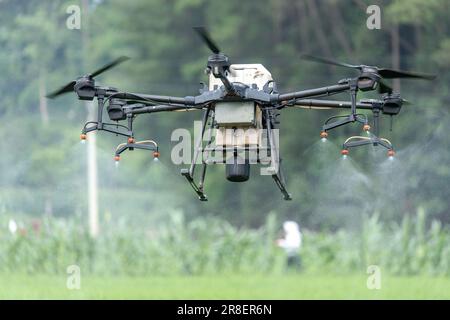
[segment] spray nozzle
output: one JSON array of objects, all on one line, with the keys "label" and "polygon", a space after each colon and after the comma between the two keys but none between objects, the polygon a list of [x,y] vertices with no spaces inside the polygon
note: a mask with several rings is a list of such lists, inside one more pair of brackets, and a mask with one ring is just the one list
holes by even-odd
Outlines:
[{"label": "spray nozzle", "polygon": [[393,158],[395,155],[395,151],[393,149],[389,149],[387,153],[387,154],[390,159],[394,159]]},{"label": "spray nozzle", "polygon": [[135,139],[133,137],[129,137],[127,141],[129,145],[130,144],[134,144],[135,143]]},{"label": "spray nozzle", "polygon": [[364,131],[369,132],[369,131],[371,128],[371,126],[370,125],[366,123],[366,124],[363,125],[363,129]]},{"label": "spray nozzle", "polygon": [[349,154],[349,150],[347,149],[343,149],[342,148],[341,153],[343,156],[347,156]]},{"label": "spray nozzle", "polygon": [[322,141],[326,141],[328,136],[328,133],[325,131],[321,131],[320,136]]},{"label": "spray nozzle", "polygon": [[83,132],[80,136],[80,140],[81,144],[85,144],[87,139],[87,137],[86,133]]},{"label": "spray nozzle", "polygon": [[157,161],[160,155],[159,151],[154,151],[153,154],[154,160]]},{"label": "spray nozzle", "polygon": [[114,159],[116,163],[120,161],[120,156],[119,155],[115,155]]}]

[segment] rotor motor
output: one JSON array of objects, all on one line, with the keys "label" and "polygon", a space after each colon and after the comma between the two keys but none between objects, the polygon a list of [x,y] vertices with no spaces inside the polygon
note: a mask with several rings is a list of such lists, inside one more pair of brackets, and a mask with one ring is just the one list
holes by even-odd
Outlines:
[{"label": "rotor motor", "polygon": [[107,108],[107,110],[109,117],[112,121],[117,121],[124,120],[126,119],[126,115],[124,111],[123,107],[126,106],[126,102],[124,100],[118,99],[111,99],[111,100]]}]

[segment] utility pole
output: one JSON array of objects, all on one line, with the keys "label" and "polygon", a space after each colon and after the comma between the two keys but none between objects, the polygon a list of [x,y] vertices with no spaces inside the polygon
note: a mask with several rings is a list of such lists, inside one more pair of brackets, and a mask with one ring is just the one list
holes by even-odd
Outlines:
[{"label": "utility pole", "polygon": [[[98,171],[97,164],[96,131],[94,131],[89,134],[89,138],[87,140],[87,163],[88,201],[89,227],[90,235],[95,238],[99,233],[99,220],[98,197]],[[89,0],[82,0],[82,26],[81,24],[83,57],[88,57],[89,47]],[[92,102],[86,102],[85,106],[87,110],[87,121],[93,121],[95,118],[95,114]],[[88,70],[89,66],[85,65],[85,70]]]}]

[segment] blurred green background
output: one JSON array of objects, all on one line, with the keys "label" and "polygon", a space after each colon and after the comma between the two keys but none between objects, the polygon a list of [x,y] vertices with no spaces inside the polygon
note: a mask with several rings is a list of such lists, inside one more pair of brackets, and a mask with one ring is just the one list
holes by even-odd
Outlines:
[{"label": "blurred green background", "polygon": [[[364,293],[344,294],[343,282],[335,283],[337,295],[307,295],[323,285],[319,277],[323,274],[345,277],[362,276],[360,286],[365,287],[366,267],[375,264],[392,277],[405,276],[443,283],[450,274],[450,166],[450,139],[446,130],[450,125],[450,74],[450,2],[446,0],[345,1],[327,0],[212,1],[200,0],[99,0],[95,1],[29,0],[0,0],[0,151],[0,276],[2,287],[19,288],[15,294],[2,290],[0,297],[46,297],[44,293],[23,285],[22,277],[33,279],[43,276],[65,278],[67,265],[80,265],[83,276],[127,279],[131,277],[167,277],[173,286],[185,287],[183,277],[216,277],[225,281],[229,277],[252,274],[281,276],[285,273],[283,252],[274,245],[283,221],[289,219],[299,222],[304,236],[302,255],[305,274],[284,283],[298,283],[298,297],[366,297]],[[191,26],[205,25],[234,63],[262,63],[272,74],[281,93],[331,84],[355,74],[344,69],[311,63],[300,59],[300,53],[311,53],[344,61],[436,73],[439,77],[433,82],[406,80],[392,84],[414,105],[405,105],[390,131],[390,118],[382,118],[381,136],[391,139],[397,151],[395,161],[387,161],[384,149],[368,147],[352,151],[351,157],[343,162],[339,153],[342,142],[349,136],[361,133],[361,126],[351,125],[332,131],[326,144],[320,141],[319,134],[323,122],[336,111],[284,110],[281,116],[280,143],[288,189],[295,199],[286,203],[270,177],[260,176],[254,168],[251,180],[240,185],[226,181],[223,166],[209,167],[206,183],[207,203],[200,202],[179,172],[181,167],[171,164],[171,132],[178,127],[193,130],[193,120],[200,120],[200,113],[164,113],[140,116],[135,122],[138,139],[155,139],[160,145],[161,161],[154,163],[150,155],[140,151],[125,154],[118,169],[114,165],[113,150],[124,139],[104,134],[97,135],[97,157],[99,188],[99,235],[94,237],[88,233],[87,146],[79,143],[79,134],[87,116],[87,107],[72,94],[53,100],[45,100],[45,94],[121,55],[128,55],[132,60],[98,78],[97,82],[133,92],[175,95],[195,95],[200,87],[198,83],[207,79],[203,72],[209,52],[194,33]],[[375,3],[381,7],[381,30],[368,30],[366,7]],[[81,30],[69,30],[66,26],[68,5],[78,5],[81,9]],[[412,293],[403,284],[396,292],[374,297],[396,298]],[[273,284],[267,283],[265,297],[282,297],[288,289],[271,290]],[[175,294],[146,294],[125,294],[120,297],[180,297]],[[431,292],[421,297],[445,297],[445,290],[432,291],[433,286],[425,285]],[[228,298],[253,296],[230,291]],[[218,297],[205,289],[200,297]],[[311,283],[302,291],[301,284],[305,279]],[[109,297],[100,293],[82,297]],[[372,92],[358,97],[377,97]],[[184,295],[195,298],[196,292]],[[11,231],[12,220],[17,229]]]}]

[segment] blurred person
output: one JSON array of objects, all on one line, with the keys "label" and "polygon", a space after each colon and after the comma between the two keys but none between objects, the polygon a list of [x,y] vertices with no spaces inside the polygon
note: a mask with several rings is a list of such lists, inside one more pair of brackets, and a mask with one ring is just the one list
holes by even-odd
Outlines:
[{"label": "blurred person", "polygon": [[281,238],[276,241],[277,245],[285,250],[287,257],[287,268],[290,269],[301,270],[301,261],[300,250],[302,243],[302,235],[300,231],[299,223],[292,221],[286,221],[283,223],[284,237],[285,238]]}]

